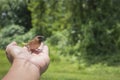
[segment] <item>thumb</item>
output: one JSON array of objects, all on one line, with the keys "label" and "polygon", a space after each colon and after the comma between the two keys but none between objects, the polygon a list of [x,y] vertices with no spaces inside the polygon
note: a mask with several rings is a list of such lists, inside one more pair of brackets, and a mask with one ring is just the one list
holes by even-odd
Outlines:
[{"label": "thumb", "polygon": [[11,43],[7,45],[6,50],[7,51],[9,51],[9,47],[10,48],[13,46],[17,46],[17,43],[14,41],[12,42]]}]

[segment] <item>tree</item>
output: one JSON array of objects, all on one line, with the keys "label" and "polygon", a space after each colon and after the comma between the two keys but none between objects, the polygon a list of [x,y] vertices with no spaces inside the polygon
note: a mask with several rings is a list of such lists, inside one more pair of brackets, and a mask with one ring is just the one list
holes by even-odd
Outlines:
[{"label": "tree", "polygon": [[28,1],[26,0],[2,0],[4,1],[0,1],[1,5],[0,7],[1,11],[0,9],[1,16],[0,17],[1,25],[0,23],[1,27],[6,26],[12,24],[16,24],[22,26],[24,26],[25,27],[25,31],[29,31],[32,27],[31,20],[31,12],[27,9],[28,3]]}]

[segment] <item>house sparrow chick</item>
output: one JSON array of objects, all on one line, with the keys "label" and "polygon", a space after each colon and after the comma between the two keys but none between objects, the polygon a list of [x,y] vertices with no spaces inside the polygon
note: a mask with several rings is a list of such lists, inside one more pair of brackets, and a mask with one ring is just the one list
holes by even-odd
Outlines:
[{"label": "house sparrow chick", "polygon": [[28,42],[26,46],[31,53],[39,53],[41,50],[38,48],[40,47],[44,37],[42,36],[37,36],[31,40],[32,41]]}]

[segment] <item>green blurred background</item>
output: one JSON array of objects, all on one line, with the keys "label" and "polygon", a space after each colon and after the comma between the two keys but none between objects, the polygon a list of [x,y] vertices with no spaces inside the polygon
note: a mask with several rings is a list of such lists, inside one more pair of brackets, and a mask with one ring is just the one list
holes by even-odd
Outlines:
[{"label": "green blurred background", "polygon": [[45,36],[45,43],[49,46],[50,50],[50,56],[51,62],[49,67],[47,71],[42,75],[41,80],[120,80],[120,24],[120,4],[119,6],[120,0],[0,0],[0,80],[6,74],[10,67],[11,66],[7,59],[5,55],[5,49],[6,45],[13,41],[15,41],[21,46],[37,35],[41,35]]}]

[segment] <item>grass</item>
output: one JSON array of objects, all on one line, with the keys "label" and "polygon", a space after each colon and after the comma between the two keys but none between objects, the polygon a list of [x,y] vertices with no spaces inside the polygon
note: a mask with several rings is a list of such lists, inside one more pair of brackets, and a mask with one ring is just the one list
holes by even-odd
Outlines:
[{"label": "grass", "polygon": [[120,80],[120,67],[113,67],[103,66],[100,64],[94,65],[90,67],[78,69],[78,68],[77,64],[73,63],[75,64],[67,62],[66,62],[60,62],[56,63],[51,63],[48,70],[42,75],[42,79],[40,80]]},{"label": "grass", "polygon": [[5,52],[2,50],[0,50],[0,80],[1,80],[1,79],[7,72],[9,70],[10,64],[7,59],[5,55]]},{"label": "grass", "polygon": [[[79,70],[78,68],[78,64],[76,62],[72,62],[68,60],[66,60],[63,56],[63,59],[61,61],[51,62],[49,67],[47,71],[42,75],[41,80],[120,80],[120,66],[115,67],[103,65],[99,64],[93,65],[89,67],[86,67],[80,66]],[[6,57],[5,58],[5,54],[4,51],[0,51],[0,80],[1,80],[4,75],[6,74],[10,67],[10,65]]]}]

